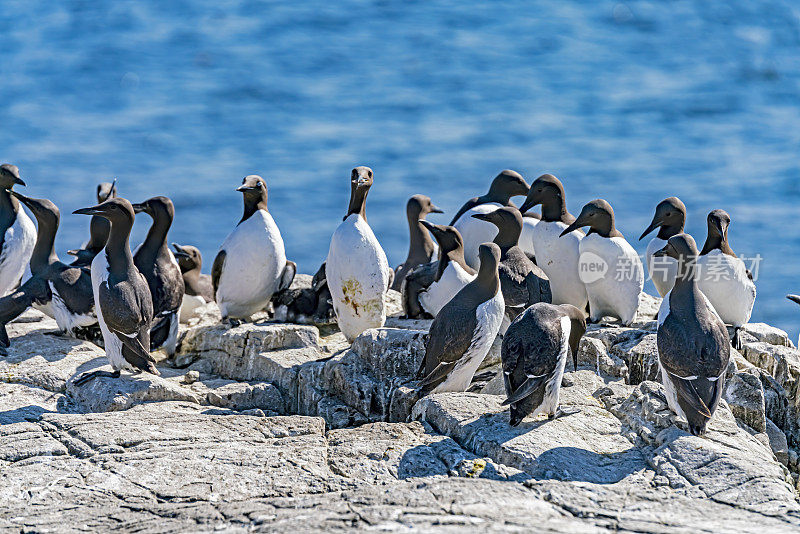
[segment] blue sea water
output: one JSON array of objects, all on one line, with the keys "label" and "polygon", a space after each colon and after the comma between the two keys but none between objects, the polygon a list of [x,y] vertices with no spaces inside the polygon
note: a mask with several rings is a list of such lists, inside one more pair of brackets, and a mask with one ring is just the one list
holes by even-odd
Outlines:
[{"label": "blue sea water", "polygon": [[[602,196],[615,207],[619,228],[642,253],[647,244],[635,241],[649,222],[656,203],[669,195],[681,196],[689,210],[688,229],[700,243],[705,239],[705,215],[718,207],[732,214],[730,242],[738,254],[762,256],[754,317],[798,334],[800,307],[784,299],[786,292],[799,292],[800,190],[800,6],[788,0],[729,1],[396,2],[116,1],[3,0],[0,39],[0,160],[17,164],[28,184],[26,194],[53,199],[61,208],[63,219],[57,242],[60,253],[86,239],[88,220],[68,213],[92,203],[96,183],[117,177],[120,193],[136,202],[161,193],[172,198],[178,211],[171,239],[200,246],[209,269],[218,246],[240,217],[241,199],[235,189],[246,174],[262,174],[270,186],[270,209],[283,233],[288,254],[304,272],[313,272],[326,256],[330,236],[347,208],[350,168],[361,164],[373,167],[376,181],[368,201],[368,218],[393,265],[403,261],[407,249],[406,198],[424,192],[448,212],[430,219],[445,223],[466,199],[484,192],[491,178],[502,168],[515,168],[530,180],[547,171],[564,180],[570,210],[576,214],[585,202]],[[137,221],[133,243],[142,239],[150,222]]]}]

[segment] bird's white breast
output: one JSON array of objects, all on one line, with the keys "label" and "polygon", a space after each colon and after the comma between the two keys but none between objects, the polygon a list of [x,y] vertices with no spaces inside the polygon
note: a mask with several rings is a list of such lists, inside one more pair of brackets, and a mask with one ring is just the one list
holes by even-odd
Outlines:
[{"label": "bird's white breast", "polygon": [[21,207],[14,222],[6,231],[3,246],[0,252],[0,296],[4,296],[11,292],[26,272],[36,240],[36,229],[33,223]]},{"label": "bird's white breast", "polygon": [[385,321],[384,295],[388,289],[389,275],[389,267],[385,253],[367,222],[358,214],[351,214],[338,226],[332,237],[326,264],[326,276],[333,301],[339,327],[347,339],[351,341],[366,329],[382,327]]},{"label": "bird's white breast", "polygon": [[756,287],[747,275],[747,270],[742,259],[725,254],[719,250],[714,250],[698,258],[697,263],[698,287],[708,299],[724,323],[736,326],[742,326],[749,321],[756,296]]},{"label": "bird's white breast", "polygon": [[107,281],[109,275],[107,259],[105,249],[95,256],[91,265],[92,284],[95,303],[95,311],[97,318],[103,337],[106,355],[111,365],[115,370],[129,367],[122,354],[122,343],[117,336],[111,333],[103,317],[103,310],[100,304],[99,291],[100,285]]},{"label": "bird's white breast", "polygon": [[583,234],[576,232],[572,232],[562,237],[558,236],[569,226],[559,221],[552,222],[540,221],[533,229],[533,240],[536,252],[537,264],[545,272],[550,282],[553,304],[571,304],[581,309],[585,308],[587,300],[587,295],[583,284],[578,275],[578,262],[580,254],[579,249]]},{"label": "bird's white breast", "polygon": [[523,225],[518,244],[519,246],[526,254],[535,256],[534,234],[534,230],[540,221],[537,219],[529,217],[523,217]]},{"label": "bird's white breast", "polygon": [[[639,296],[642,292],[644,280],[644,270],[639,256],[630,244],[622,237],[607,238],[593,233],[583,238],[580,245],[581,258],[580,268],[584,270],[582,276],[587,291],[592,319],[599,320],[606,314],[619,318],[624,324],[630,324],[634,317],[638,306]],[[594,275],[600,271],[589,270],[592,263],[606,269],[600,277]]]},{"label": "bird's white breast", "polygon": [[464,252],[466,263],[471,267],[477,270],[479,267],[479,262],[478,249],[481,244],[493,241],[498,232],[497,226],[488,221],[473,218],[472,215],[490,213],[503,206],[498,203],[493,202],[475,206],[462,214],[453,226],[457,229],[462,236],[464,243]]},{"label": "bird's white breast", "polygon": [[237,226],[224,241],[221,248],[226,254],[217,292],[217,299],[224,314],[239,317],[248,316],[264,308],[268,303],[278,286],[280,277],[286,264],[286,257],[283,239],[277,226],[272,217],[267,211],[257,210],[254,214]]},{"label": "bird's white breast", "polygon": [[450,261],[445,269],[439,281],[435,282],[426,290],[419,294],[419,299],[423,309],[435,317],[444,305],[452,299],[461,289],[475,278],[475,275],[471,275],[464,270],[458,263]]},{"label": "bird's white breast", "polygon": [[678,264],[676,259],[667,256],[659,257],[654,257],[654,253],[662,249],[666,246],[667,241],[654,236],[648,244],[646,251],[646,258],[648,273],[661,297],[663,297],[673,288],[677,274]]}]

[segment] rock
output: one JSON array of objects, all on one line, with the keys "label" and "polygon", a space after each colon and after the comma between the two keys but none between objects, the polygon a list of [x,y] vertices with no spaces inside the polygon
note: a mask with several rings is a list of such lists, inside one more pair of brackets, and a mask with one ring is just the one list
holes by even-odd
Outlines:
[{"label": "rock", "polygon": [[785,390],[788,397],[793,403],[795,407],[800,407],[800,397],[798,390],[800,383],[800,351],[786,346],[774,345],[764,342],[747,343],[743,349],[743,354],[748,361],[772,375]]},{"label": "rock", "polygon": [[490,381],[486,383],[480,391],[481,394],[490,395],[506,396],[505,385],[502,369],[499,369]]},{"label": "rock", "polygon": [[765,431],[768,437],[769,445],[778,461],[784,465],[788,465],[789,455],[788,445],[786,436],[771,420],[767,419],[766,424]]},{"label": "rock", "polygon": [[776,328],[764,323],[748,323],[741,328],[742,332],[755,338],[758,342],[762,342],[777,346],[794,347],[786,332],[780,329]]},{"label": "rock", "polygon": [[386,293],[384,300],[386,317],[401,317],[404,313],[402,306],[402,296],[400,292],[390,289]]},{"label": "rock", "polygon": [[208,403],[214,406],[240,410],[258,409],[279,414],[284,413],[285,407],[283,398],[279,390],[273,384],[262,382],[256,382],[246,383],[223,380],[224,384],[218,385],[209,391],[207,395]]},{"label": "rock", "polygon": [[658,360],[657,335],[653,333],[645,333],[644,335],[633,337],[631,339],[614,344],[609,352],[612,355],[625,362],[629,370],[628,382],[635,385],[647,380],[659,380],[660,374]]},{"label": "rock", "polygon": [[627,379],[629,374],[628,367],[624,360],[613,354],[609,354],[606,345],[598,338],[585,336],[581,339],[578,350],[578,363],[579,367],[592,369],[598,374],[607,376]]},{"label": "rock", "polygon": [[766,412],[763,388],[758,373],[745,371],[734,374],[726,383],[723,397],[729,406],[736,419],[742,422],[757,432],[765,432],[767,424]]},{"label": "rock", "polygon": [[195,370],[191,370],[193,371],[188,371],[184,377],[183,382],[186,384],[192,384],[196,382],[199,378],[199,372]]}]

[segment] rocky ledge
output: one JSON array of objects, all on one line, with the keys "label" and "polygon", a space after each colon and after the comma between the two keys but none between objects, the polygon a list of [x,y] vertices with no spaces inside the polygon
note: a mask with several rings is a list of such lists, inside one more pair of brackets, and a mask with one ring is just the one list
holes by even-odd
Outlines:
[{"label": "rocky ledge", "polygon": [[263,319],[234,328],[221,325],[214,304],[205,307],[183,330],[178,356],[158,362],[162,376],[124,374],[120,379],[99,378],[76,388],[74,376],[105,365],[104,352],[91,343],[55,336],[55,323],[32,310],[8,327],[13,345],[0,360],[0,528],[12,531],[136,530],[141,532],[190,531],[406,530],[449,531],[478,528],[494,531],[589,532],[796,532],[800,527],[797,484],[800,443],[800,355],[784,332],[762,324],[747,325],[744,349],[733,358],[723,401],[704,438],[690,436],[668,410],[657,375],[654,313],[658,300],[644,297],[635,326],[592,325],[580,345],[578,371],[565,373],[562,395],[565,414],[555,420],[531,419],[512,429],[502,403],[498,346],[494,347],[469,392],[416,398],[413,375],[423,356],[429,322],[400,320],[396,293],[390,293],[391,316],[385,328],[365,332],[350,347],[334,326],[271,323]]}]

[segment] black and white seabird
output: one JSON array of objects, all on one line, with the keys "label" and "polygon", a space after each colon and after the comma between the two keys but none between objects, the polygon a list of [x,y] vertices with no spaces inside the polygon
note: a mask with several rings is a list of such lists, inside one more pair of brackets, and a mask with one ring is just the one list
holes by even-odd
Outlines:
[{"label": "black and white seabird", "polygon": [[291,285],[296,271],[294,263],[287,263],[284,244],[280,231],[268,209],[268,195],[267,184],[260,176],[250,175],[245,177],[237,190],[243,194],[244,209],[242,217],[236,227],[224,240],[212,266],[212,281],[216,300],[219,306],[223,319],[245,319],[267,307],[273,294]]},{"label": "black and white seabird", "polygon": [[733,342],[734,348],[741,349],[740,328],[749,321],[756,297],[756,289],[752,275],[741,259],[737,257],[728,242],[728,230],[731,220],[729,215],[723,210],[717,209],[710,212],[707,218],[708,235],[697,262],[699,273],[697,284],[700,289],[710,301],[724,323],[734,327]]},{"label": "black and white seabird", "polygon": [[10,193],[14,185],[26,185],[20,177],[18,168],[14,165],[3,163],[0,167],[0,297],[9,294],[19,285],[30,259],[36,239],[36,229],[32,221],[20,207],[18,202]]},{"label": "black and white seabird", "polygon": [[536,252],[536,263],[545,273],[550,281],[553,304],[571,304],[582,310],[586,308],[588,299],[585,287],[579,275],[580,242],[585,235],[579,229],[561,237],[564,230],[574,222],[575,218],[567,209],[564,188],[560,180],[551,174],[544,174],[536,179],[531,186],[527,197],[520,209],[523,214],[537,205],[541,205],[541,221],[533,228],[533,242]]},{"label": "black and white seabird", "polygon": [[312,278],[311,287],[294,287],[286,288],[273,295],[272,302],[275,313],[275,319],[282,322],[292,322],[304,324],[311,323],[321,325],[335,323],[335,315],[333,311],[332,300],[325,276],[325,263],[323,263]]},{"label": "black and white seabird", "polygon": [[202,274],[202,254],[196,247],[188,245],[182,246],[173,242],[174,256],[177,261],[183,278],[185,290],[180,311],[180,322],[185,323],[192,317],[197,309],[209,302],[213,302],[213,286],[210,275]]},{"label": "black and white seabird", "polygon": [[369,167],[361,166],[351,170],[351,195],[347,214],[332,236],[326,264],[326,277],[339,327],[349,343],[367,329],[383,327],[386,317],[384,296],[390,286],[392,274],[385,253],[366,220],[366,197],[373,183],[373,172]]},{"label": "black and white seabird", "polygon": [[670,237],[683,233],[686,219],[686,208],[683,202],[678,197],[669,197],[658,204],[652,221],[646,230],[641,235],[640,240],[659,227],[659,232],[648,244],[646,251],[646,261],[649,275],[661,297],[665,296],[673,286],[677,270],[677,263],[674,259],[664,256],[656,259],[652,258],[655,252],[662,249]]},{"label": "black and white seabird", "polygon": [[568,355],[572,356],[574,369],[577,369],[577,354],[579,342],[586,330],[585,313],[570,304],[556,305],[545,303],[537,303],[528,308],[512,322],[503,338],[501,355],[507,399],[502,405],[510,405],[510,426],[517,426],[527,415],[545,413],[550,418],[555,417],[559,404],[559,392]]},{"label": "black and white seabird", "polygon": [[168,233],[174,218],[174,205],[168,197],[158,196],[132,206],[135,213],[146,213],[154,220],[144,241],[136,250],[133,257],[135,266],[148,282],[152,297],[154,321],[150,336],[150,350],[155,350],[163,347],[168,356],[174,355],[177,345],[179,322],[179,314],[185,290],[183,278],[178,264],[168,245]]},{"label": "black and white seabird", "polygon": [[513,320],[529,306],[539,302],[551,303],[552,297],[549,280],[543,271],[531,261],[518,245],[518,241],[522,230],[522,215],[516,207],[503,207],[486,214],[475,214],[471,217],[490,222],[498,228],[498,232],[493,242],[500,247],[501,253],[499,268],[499,274],[506,312],[509,322]]},{"label": "black and white seabird", "polygon": [[[90,238],[81,249],[69,250],[67,253],[77,257],[72,263],[73,266],[90,266],[93,259],[105,246],[110,229],[110,225],[108,221],[102,217],[91,217],[90,224]],[[117,196],[116,179],[112,183],[105,182],[98,184],[96,192],[97,200],[98,204],[102,203],[109,199]]]},{"label": "black and white seabird", "polygon": [[[504,170],[494,178],[487,193],[479,197],[472,198],[463,205],[453,218],[450,224],[459,230],[464,241],[465,259],[470,266],[477,269],[479,263],[477,250],[480,244],[493,241],[498,229],[493,225],[481,220],[473,218],[472,215],[488,213],[498,208],[508,206],[514,206],[510,199],[515,196],[523,196],[528,194],[529,188],[528,184],[520,174],[512,170]],[[533,230],[533,225],[539,222],[536,218],[526,218],[524,222],[523,234],[525,234],[524,242],[533,241],[527,237]],[[524,249],[526,253],[533,255],[533,251]]]},{"label": "black and white seabird", "polygon": [[410,235],[410,242],[408,254],[404,263],[395,269],[395,277],[391,288],[400,292],[402,283],[408,273],[418,266],[432,261],[436,255],[436,246],[422,222],[429,213],[443,213],[443,211],[434,205],[429,197],[420,194],[410,197],[406,209]]},{"label": "black and white seabird", "polygon": [[655,253],[656,258],[665,255],[678,261],[678,269],[674,287],[663,299],[658,316],[657,342],[662,383],[665,387],[668,404],[673,411],[688,422],[690,432],[694,435],[703,434],[725,388],[725,374],[730,358],[730,344],[725,326],[713,307],[698,286],[696,264],[698,253],[694,239],[685,233],[670,238],[665,247]]},{"label": "black and white seabird", "polygon": [[131,369],[135,371],[145,371],[155,375],[160,374],[150,353],[150,331],[153,321],[153,303],[147,280],[137,269],[129,246],[129,236],[136,216],[130,202],[122,198],[112,198],[97,206],[76,210],[74,214],[96,215],[104,217],[110,221],[111,227],[105,250],[95,256],[91,268],[96,313],[103,337],[106,354],[113,372],[96,371],[83,374],[75,380],[74,385],[80,385],[98,376],[119,377],[121,369]]},{"label": "black and white seabird", "polygon": [[[45,294],[37,297],[33,303],[35,307],[55,320],[60,330],[67,335],[74,336],[76,329],[93,325],[98,322],[95,314],[93,293],[90,274],[82,268],[67,265],[60,261],[55,251],[54,244],[60,220],[60,211],[50,200],[30,198],[14,191],[13,195],[27,206],[37,219],[37,239],[30,261],[31,279],[40,279],[47,282],[47,290]],[[41,286],[35,280],[29,284],[27,280],[20,289],[26,292],[33,287],[38,291]]]},{"label": "black and white seabird", "polygon": [[614,212],[609,203],[600,198],[587,203],[576,220],[561,233],[565,237],[575,230],[584,226],[590,226],[590,231],[580,241],[580,260],[579,267],[589,300],[590,319],[597,323],[605,316],[612,316],[620,319],[623,324],[630,325],[635,317],[644,281],[644,272],[640,257],[615,226]]},{"label": "black and white seabird", "polygon": [[435,317],[444,305],[452,299],[454,295],[475,278],[477,272],[465,262],[463,240],[458,230],[451,226],[438,225],[422,220],[423,225],[432,233],[438,244],[438,260],[418,267],[408,274],[402,289],[402,302],[406,317],[411,319],[420,318]]},{"label": "black and white seabird", "polygon": [[479,246],[480,267],[476,278],[459,291],[441,310],[431,325],[425,356],[418,374],[423,377],[420,383],[420,394],[465,391],[469,386],[476,371],[485,357],[499,332],[505,313],[505,308],[498,270],[501,254],[500,248],[495,243],[486,243]]}]

